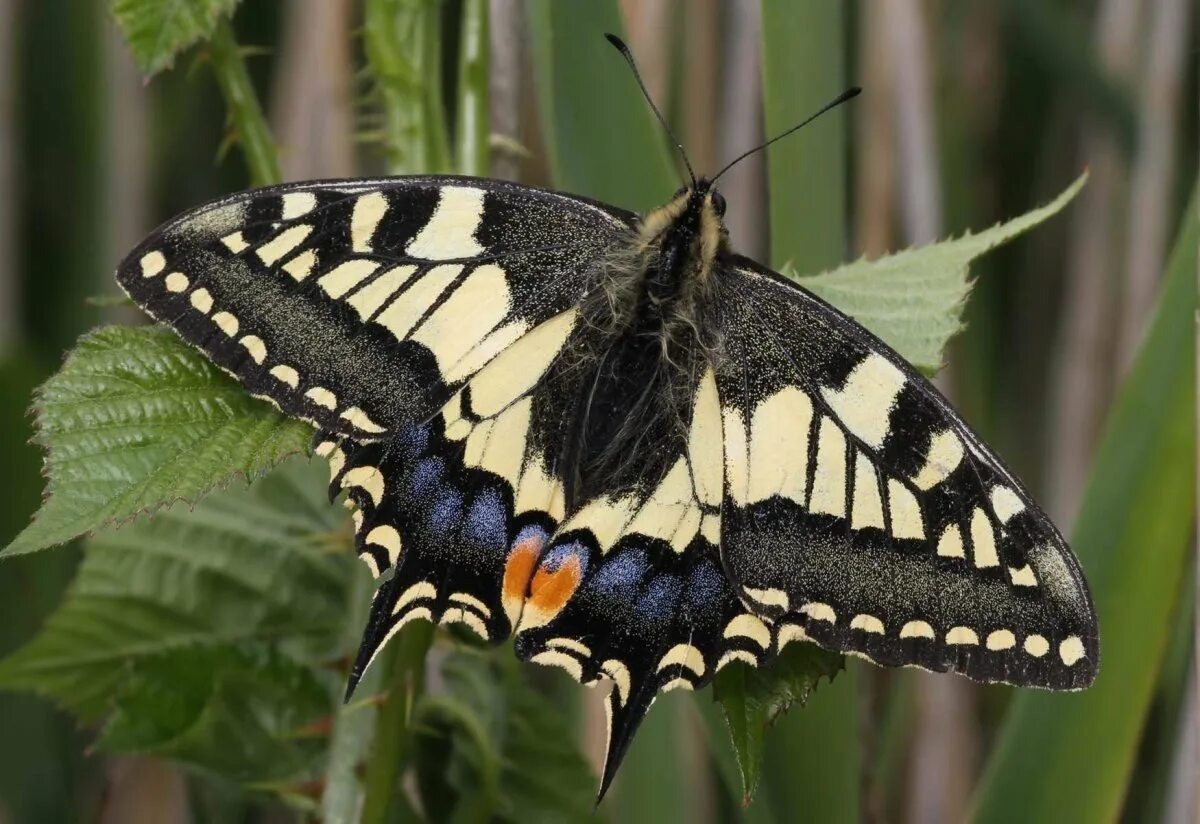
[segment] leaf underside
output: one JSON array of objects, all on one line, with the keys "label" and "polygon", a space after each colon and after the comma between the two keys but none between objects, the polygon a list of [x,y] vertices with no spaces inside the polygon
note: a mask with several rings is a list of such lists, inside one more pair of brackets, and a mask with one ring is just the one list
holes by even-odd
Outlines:
[{"label": "leaf underside", "polygon": [[106,327],[84,336],[61,369],[40,388],[35,405],[38,443],[46,449],[47,499],[35,519],[2,553],[10,556],[42,549],[179,500],[195,503],[206,493],[239,477],[253,479],[288,455],[306,450],[312,431],[306,424],[284,418],[263,402],[250,397],[243,388],[166,329]]},{"label": "leaf underside", "polygon": [[797,702],[803,707],[823,676],[831,681],[844,666],[844,656],[809,643],[794,643],[785,647],[768,668],[756,669],[736,661],[723,669],[715,677],[713,697],[722,707],[741,778],[744,802],[748,802],[753,794],[761,774],[763,737],[767,727]]},{"label": "leaf underside", "polygon": [[1037,226],[1060,211],[1086,183],[1086,172],[1050,203],[978,233],[906,250],[873,260],[861,259],[821,274],[794,279],[865,326],[926,375],[932,375],[943,367],[942,353],[949,340],[962,329],[961,312],[970,291],[969,266],[975,259]]}]

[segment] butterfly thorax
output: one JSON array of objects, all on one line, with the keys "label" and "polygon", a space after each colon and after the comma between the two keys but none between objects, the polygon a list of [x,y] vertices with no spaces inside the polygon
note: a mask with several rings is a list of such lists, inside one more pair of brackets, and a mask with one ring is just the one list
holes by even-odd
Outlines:
[{"label": "butterfly thorax", "polygon": [[593,490],[651,482],[668,468],[653,458],[656,454],[669,455],[669,446],[686,435],[688,412],[698,379],[719,345],[715,332],[713,292],[722,257],[728,254],[727,233],[721,219],[722,203],[704,184],[680,192],[669,203],[645,215],[626,239],[598,264],[599,287],[584,309],[592,335],[584,365],[589,389],[580,399],[566,456],[568,508],[572,499],[585,499]]}]

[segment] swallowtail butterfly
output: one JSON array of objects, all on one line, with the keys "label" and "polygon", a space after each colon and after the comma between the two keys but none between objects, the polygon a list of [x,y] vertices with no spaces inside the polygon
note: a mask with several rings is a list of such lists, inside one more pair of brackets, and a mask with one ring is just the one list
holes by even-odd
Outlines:
[{"label": "swallowtail butterfly", "polygon": [[350,688],[389,639],[410,621],[458,622],[494,644],[514,635],[519,658],[563,668],[579,681],[612,680],[603,793],[656,693],[704,686],[731,661],[764,666],[789,642],[804,639],[881,664],[958,672],[977,680],[1056,689],[1085,688],[1097,675],[1097,623],[1086,583],[1063,538],[1018,481],[931,385],[874,335],[791,280],[730,251],[722,197],[707,179],[694,181],[646,216],[572,195],[489,179],[429,176],[295,183],[242,193],[189,211],[155,231],[119,266],[118,282],[135,301],[260,397],[316,427],[315,451],[330,461],[332,496],[347,490],[361,559],[383,582],[375,594]]}]

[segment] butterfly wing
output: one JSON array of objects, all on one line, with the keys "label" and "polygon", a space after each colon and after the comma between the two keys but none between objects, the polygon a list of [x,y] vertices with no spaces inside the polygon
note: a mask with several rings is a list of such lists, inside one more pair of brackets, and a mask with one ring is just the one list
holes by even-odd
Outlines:
[{"label": "butterfly wing", "polygon": [[[722,486],[721,415],[714,374],[709,367],[694,390],[687,437],[672,437],[670,431],[654,431],[624,480],[585,501],[560,525],[538,563],[520,621],[515,645],[519,658],[561,667],[582,683],[604,678],[614,682],[606,703],[609,718],[608,745],[600,794],[605,792],[642,718],[659,691],[703,688],[721,667],[736,659],[755,664],[773,647],[770,627],[744,607],[722,570],[719,551]],[[649,465],[664,468],[648,478],[637,469]]]},{"label": "butterfly wing", "polygon": [[723,275],[725,354],[717,379],[723,412],[726,471],[721,540],[723,564],[747,604],[757,613],[778,622],[780,641],[804,638],[887,665],[914,665],[937,671],[955,670],[978,680],[1061,689],[1083,688],[1095,678],[1099,657],[1097,623],[1086,583],[1065,541],[1019,483],[932,386],[878,339],[801,287],[749,261],[740,258]]},{"label": "butterfly wing", "polygon": [[575,395],[568,376],[553,367],[576,325],[578,310],[570,309],[537,326],[480,370],[430,420],[403,428],[386,439],[363,443],[327,431],[318,433],[316,451],[331,460],[331,498],[346,489],[354,513],[357,553],[377,577],[388,574],[376,593],[349,687],[350,691],[387,640],[410,621],[422,619],[438,623],[462,623],[486,641],[499,642],[508,636],[520,611],[533,565],[565,512],[560,465],[564,419],[574,409]]},{"label": "butterfly wing", "polygon": [[441,176],[301,183],[254,190],[194,209],[153,232],[118,268],[117,281],[141,307],[170,326],[258,396],[268,399],[288,414],[354,438],[371,439],[426,419],[440,408],[474,373],[533,328],[576,303],[587,288],[588,264],[630,224],[631,214],[578,198],[498,181]]}]

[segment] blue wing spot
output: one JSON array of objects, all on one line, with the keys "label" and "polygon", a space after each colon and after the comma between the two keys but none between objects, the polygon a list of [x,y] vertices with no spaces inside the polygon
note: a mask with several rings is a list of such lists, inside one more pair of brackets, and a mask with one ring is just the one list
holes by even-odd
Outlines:
[{"label": "blue wing spot", "polygon": [[465,521],[465,528],[467,536],[490,548],[502,549],[505,545],[507,537],[507,519],[505,509],[499,491],[493,488],[484,491],[472,502]]},{"label": "blue wing spot", "polygon": [[408,427],[396,436],[395,443],[403,452],[406,457],[411,460],[425,452],[428,448],[429,434],[427,425]]},{"label": "blue wing spot", "polygon": [[527,525],[519,531],[512,545],[513,549],[524,544],[528,541],[534,541],[537,547],[544,546],[549,539],[549,534],[545,529],[537,525]]},{"label": "blue wing spot", "polygon": [[435,502],[431,508],[428,516],[429,526],[432,531],[439,533],[448,533],[454,531],[462,521],[463,497],[459,490],[443,486],[437,492]]},{"label": "blue wing spot", "polygon": [[682,583],[678,577],[667,575],[661,575],[651,581],[645,592],[637,602],[636,607],[637,612],[646,619],[658,622],[665,622],[671,619],[675,607],[680,595]]},{"label": "blue wing spot", "polygon": [[574,557],[578,559],[580,570],[580,578],[587,572],[589,550],[577,540],[553,546],[541,560],[539,564],[540,569],[552,573],[560,569],[569,558]]},{"label": "blue wing spot", "polygon": [[632,598],[634,588],[643,576],[646,569],[646,558],[644,552],[632,549],[612,558],[602,565],[589,582],[588,588],[606,596]]},{"label": "blue wing spot", "polygon": [[432,494],[445,472],[444,461],[439,457],[430,457],[422,460],[414,467],[409,480],[409,486],[413,495],[420,498],[427,498]]},{"label": "blue wing spot", "polygon": [[685,593],[688,604],[695,606],[705,606],[713,603],[721,598],[723,577],[721,573],[711,561],[705,560],[700,562],[690,575]]}]

